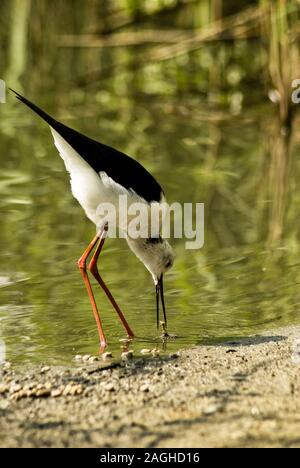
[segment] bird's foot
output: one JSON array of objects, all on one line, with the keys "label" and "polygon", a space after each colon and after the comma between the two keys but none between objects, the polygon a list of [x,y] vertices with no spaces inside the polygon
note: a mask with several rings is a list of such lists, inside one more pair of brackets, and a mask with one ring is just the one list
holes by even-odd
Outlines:
[{"label": "bird's foot", "polygon": [[162,333],[161,338],[164,339],[168,338],[169,336],[167,329],[167,325],[166,323],[161,321],[160,324],[162,328]]},{"label": "bird's foot", "polygon": [[107,346],[108,345],[106,341],[101,341],[100,344],[100,354],[103,354],[104,353]]}]

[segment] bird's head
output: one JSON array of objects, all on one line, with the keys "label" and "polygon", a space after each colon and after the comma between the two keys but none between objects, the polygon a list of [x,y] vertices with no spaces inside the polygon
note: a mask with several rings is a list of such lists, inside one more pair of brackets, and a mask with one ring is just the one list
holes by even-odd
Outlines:
[{"label": "bird's head", "polygon": [[144,238],[133,239],[129,237],[127,239],[128,245],[135,254],[144,264],[151,274],[155,284],[156,294],[157,321],[159,324],[159,294],[160,294],[162,303],[165,325],[167,325],[163,287],[163,275],[173,266],[174,260],[174,253],[168,241],[159,236],[154,238],[142,239]]},{"label": "bird's head", "polygon": [[141,260],[152,275],[155,285],[159,283],[160,278],[171,268],[174,262],[174,254],[172,248],[168,242],[160,236],[157,237],[144,239],[144,238],[133,239],[129,237],[127,239],[129,246],[136,256]]}]

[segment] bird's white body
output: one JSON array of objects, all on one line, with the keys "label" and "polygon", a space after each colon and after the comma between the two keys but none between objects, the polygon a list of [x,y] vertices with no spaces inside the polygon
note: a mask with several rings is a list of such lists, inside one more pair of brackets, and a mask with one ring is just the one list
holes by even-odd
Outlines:
[{"label": "bird's white body", "polygon": [[[127,216],[130,211],[130,206],[137,203],[142,204],[147,210],[145,216],[144,223],[148,222],[149,231],[151,228],[151,206],[156,205],[157,208],[162,207],[161,214],[165,206],[165,199],[163,195],[160,202],[155,202],[149,203],[132,190],[128,190],[121,185],[117,183],[104,172],[97,173],[72,147],[60,134],[50,127],[54,140],[55,145],[64,162],[66,168],[70,175],[72,193],[84,210],[88,218],[95,224],[97,228],[102,225],[104,221],[99,208],[100,203],[110,204],[116,209],[116,220],[110,219],[104,219],[109,223],[116,221],[118,227],[126,233],[128,224],[133,217]],[[124,194],[127,198],[127,213],[119,213],[119,196]],[[157,236],[161,227],[162,218],[158,226]]]}]

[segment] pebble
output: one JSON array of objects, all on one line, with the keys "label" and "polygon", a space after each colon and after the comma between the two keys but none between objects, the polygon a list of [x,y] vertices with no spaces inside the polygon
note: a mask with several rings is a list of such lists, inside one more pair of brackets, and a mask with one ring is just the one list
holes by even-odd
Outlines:
[{"label": "pebble", "polygon": [[260,414],[260,412],[258,408],[256,407],[252,407],[251,410],[251,414],[254,416],[256,416]]},{"label": "pebble", "polygon": [[70,396],[79,395],[83,393],[83,388],[81,384],[67,384],[62,393],[65,396]]},{"label": "pebble", "polygon": [[94,356],[90,356],[88,360],[88,362],[95,362],[99,360],[98,357]]},{"label": "pebble", "polygon": [[175,359],[179,358],[180,354],[178,353],[173,353],[169,354],[169,356],[170,359]]},{"label": "pebble", "polygon": [[8,392],[9,391],[9,387],[5,384],[0,384],[0,395]]},{"label": "pebble", "polygon": [[151,354],[151,349],[141,349],[140,353],[143,355]]},{"label": "pebble", "polygon": [[24,391],[21,391],[13,393],[10,397],[11,399],[16,401],[22,398],[27,396]]},{"label": "pebble", "polygon": [[121,353],[121,357],[123,360],[127,360],[132,358],[133,356],[133,351],[131,350],[129,351],[125,351]]},{"label": "pebble", "polygon": [[13,384],[12,386],[11,384],[9,391],[11,394],[19,392],[22,388],[23,387],[19,384]]},{"label": "pebble", "polygon": [[49,396],[51,392],[50,391],[49,389],[43,388],[45,389],[41,389],[36,392],[36,397],[45,397]]},{"label": "pebble", "polygon": [[116,390],[115,384],[111,382],[108,382],[108,383],[104,385],[104,389],[110,392],[112,392]]},{"label": "pebble", "polygon": [[95,362],[99,360],[99,358],[95,356],[92,356],[87,354],[85,355],[75,355],[74,359],[77,361],[90,362],[90,363]]},{"label": "pebble", "polygon": [[90,355],[84,355],[83,357],[82,355],[82,360],[85,362],[89,361],[91,357]]},{"label": "pebble", "polygon": [[142,384],[140,387],[140,391],[142,392],[146,392],[145,393],[149,392],[150,389],[148,384],[144,383],[146,384]]},{"label": "pebble", "polygon": [[208,407],[203,410],[203,414],[208,416],[213,414],[217,412],[218,411],[218,407],[216,405],[212,404],[213,405],[206,406]]},{"label": "pebble", "polygon": [[7,370],[11,368],[11,363],[6,361],[6,363],[5,361],[2,365],[3,369]]},{"label": "pebble", "polygon": [[160,353],[159,349],[157,348],[153,348],[151,351],[152,356],[155,357],[159,357]]},{"label": "pebble", "polygon": [[102,359],[105,360],[112,358],[112,353],[110,352],[104,352],[102,355]]},{"label": "pebble", "polygon": [[61,390],[63,389],[53,389],[51,392],[51,397],[55,397],[54,398],[61,396],[63,391]]},{"label": "pebble", "polygon": [[27,383],[29,384],[25,384],[23,388],[25,391],[29,391],[33,389],[36,385],[36,383]]},{"label": "pebble", "polygon": [[43,368],[42,366],[40,373],[42,374],[47,372],[50,371],[50,367],[48,366],[44,366]]}]

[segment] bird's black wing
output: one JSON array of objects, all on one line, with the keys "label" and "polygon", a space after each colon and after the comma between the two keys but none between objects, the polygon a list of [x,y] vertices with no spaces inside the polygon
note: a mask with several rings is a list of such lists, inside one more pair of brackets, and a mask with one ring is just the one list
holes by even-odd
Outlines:
[{"label": "bird's black wing", "polygon": [[97,173],[104,172],[116,182],[124,187],[128,190],[132,190],[148,202],[160,201],[163,193],[162,188],[152,175],[139,163],[127,155],[115,149],[90,138],[64,125],[53,118],[37,106],[15,91],[11,90],[15,93],[17,98],[35,112],[65,139],[65,140]]}]

